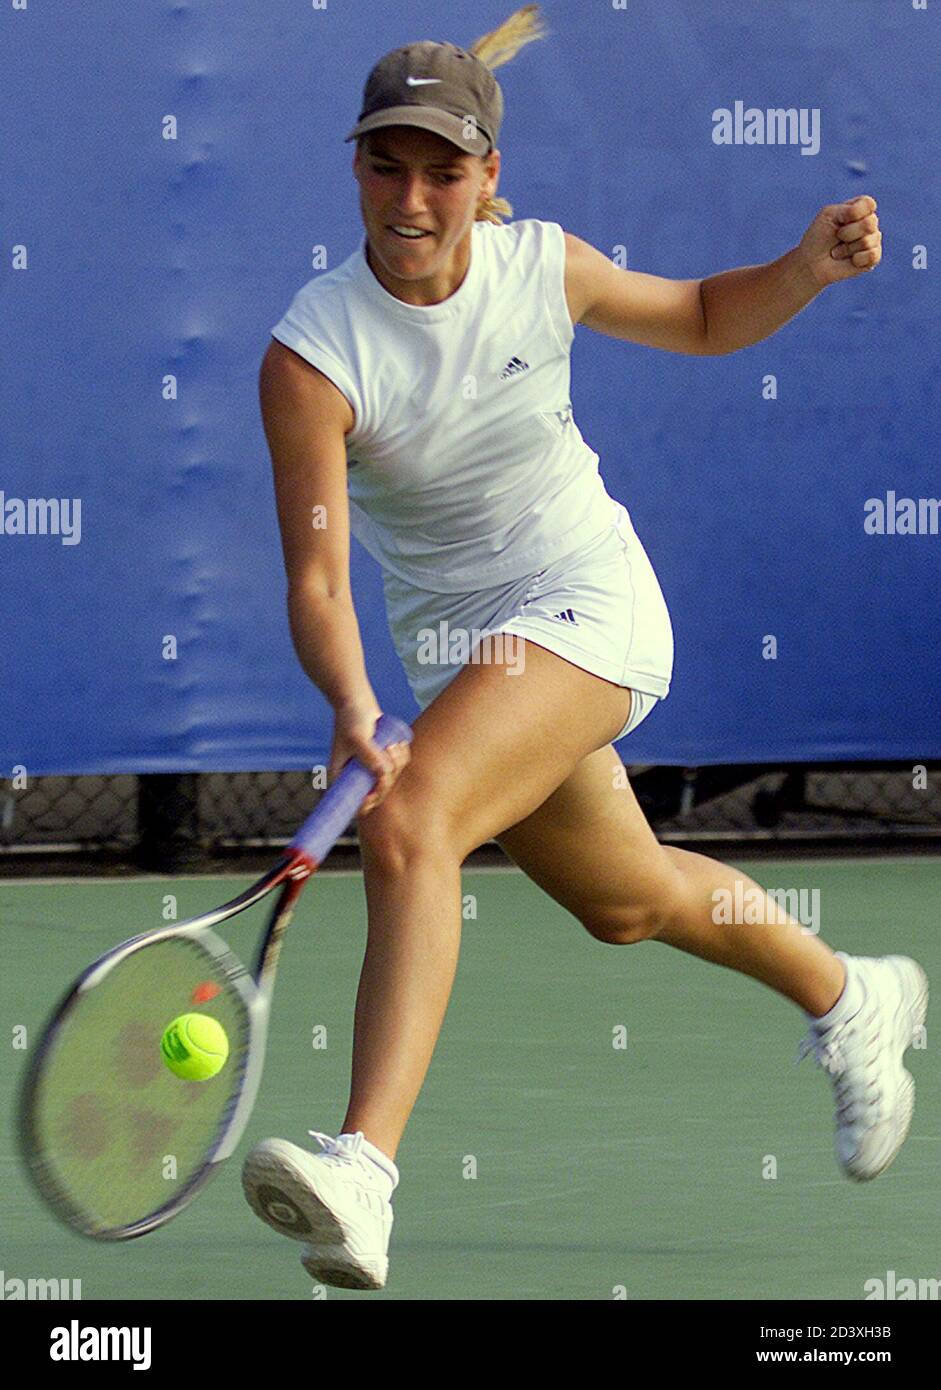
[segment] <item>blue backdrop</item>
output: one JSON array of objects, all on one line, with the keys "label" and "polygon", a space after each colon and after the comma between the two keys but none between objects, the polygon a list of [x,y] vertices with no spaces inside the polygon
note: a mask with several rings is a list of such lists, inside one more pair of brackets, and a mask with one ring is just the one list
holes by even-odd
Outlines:
[{"label": "blue backdrop", "polygon": [[[301,768],[326,760],[332,712],[298,667],[289,639],[270,468],[257,403],[257,373],[270,328],[311,273],[316,246],[337,266],[361,237],[348,131],[368,69],[383,52],[415,38],[446,38],[465,45],[508,15],[514,0],[459,7],[442,0],[166,0],[6,1],[0,11],[7,132],[0,158],[3,345],[0,569],[3,621],[1,771],[60,772]],[[501,189],[519,216],[552,219],[639,270],[681,279],[774,259],[795,244],[820,206],[866,191],[877,198],[886,247],[877,272],[829,289],[772,339],[726,358],[683,358],[577,331],[573,387],[576,416],[613,494],[627,505],[660,578],[674,621],[677,651],[672,695],[621,748],[628,761],[684,764],[779,759],[941,757],[936,621],[941,608],[941,534],[866,534],[866,500],[938,495],[938,290],[931,243],[938,216],[939,4],[908,0],[781,0],[771,7],[748,0],[545,0],[551,35],[499,72],[507,100]],[[377,568],[357,548],[353,579],[372,681],[384,706],[407,717],[416,711],[385,630]],[[819,123],[819,144],[715,143],[713,112],[793,107]],[[58,534],[17,534],[18,504],[79,498],[81,518],[61,512]]]}]

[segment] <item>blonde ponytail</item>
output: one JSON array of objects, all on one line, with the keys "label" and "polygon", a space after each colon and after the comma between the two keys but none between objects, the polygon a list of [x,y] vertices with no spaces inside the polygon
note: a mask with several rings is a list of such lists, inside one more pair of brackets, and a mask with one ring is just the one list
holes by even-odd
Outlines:
[{"label": "blonde ponytail", "polygon": [[[491,70],[510,62],[528,43],[547,36],[537,4],[532,3],[524,6],[508,18],[501,26],[476,40],[469,50],[480,61]],[[490,197],[480,203],[474,220],[501,224],[504,218],[512,217],[513,209],[509,202],[501,197]]]},{"label": "blonde ponytail", "polygon": [[524,46],[537,39],[543,38],[546,34],[539,11],[538,3],[527,4],[517,11],[495,30],[477,39],[468,50],[492,71],[512,60]]},{"label": "blonde ponytail", "polygon": [[513,209],[507,200],[501,197],[490,197],[479,204],[474,221],[483,221],[501,225],[504,218],[512,217]]}]

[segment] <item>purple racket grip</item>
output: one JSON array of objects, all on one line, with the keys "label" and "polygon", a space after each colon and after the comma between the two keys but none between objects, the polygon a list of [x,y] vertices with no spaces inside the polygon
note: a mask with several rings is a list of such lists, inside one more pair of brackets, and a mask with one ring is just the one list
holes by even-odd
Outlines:
[{"label": "purple racket grip", "polygon": [[[323,795],[315,809],[299,829],[289,847],[290,851],[303,853],[318,864],[322,862],[353,818],[375,783],[375,778],[355,757],[346,764],[334,782]],[[382,714],[377,722],[372,741],[381,749],[395,743],[412,741],[413,733],[408,725],[392,715]]]}]

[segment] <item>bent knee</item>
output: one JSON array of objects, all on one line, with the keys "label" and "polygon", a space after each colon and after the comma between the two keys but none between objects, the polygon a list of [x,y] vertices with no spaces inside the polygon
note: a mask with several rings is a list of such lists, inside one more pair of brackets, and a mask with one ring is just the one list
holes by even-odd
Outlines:
[{"label": "bent knee", "polygon": [[682,883],[670,874],[662,885],[642,898],[617,904],[595,906],[581,915],[582,924],[592,937],[604,943],[617,945],[634,944],[659,937],[672,923],[681,909]]},{"label": "bent knee", "polygon": [[358,836],[361,850],[374,869],[393,874],[404,872],[418,860],[432,856],[452,857],[455,851],[439,810],[428,809],[427,815],[418,799],[401,794],[397,783],[379,805],[358,820]]}]

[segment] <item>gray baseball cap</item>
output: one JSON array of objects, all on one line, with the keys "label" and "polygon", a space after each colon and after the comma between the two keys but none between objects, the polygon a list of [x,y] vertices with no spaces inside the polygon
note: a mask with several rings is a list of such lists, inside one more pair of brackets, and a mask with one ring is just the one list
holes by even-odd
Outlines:
[{"label": "gray baseball cap", "polygon": [[490,69],[472,54],[452,44],[423,41],[390,52],[377,63],[367,79],[359,121],[344,142],[384,127],[402,125],[425,129],[442,136],[470,154],[486,155],[497,143],[504,107],[502,92]]}]

